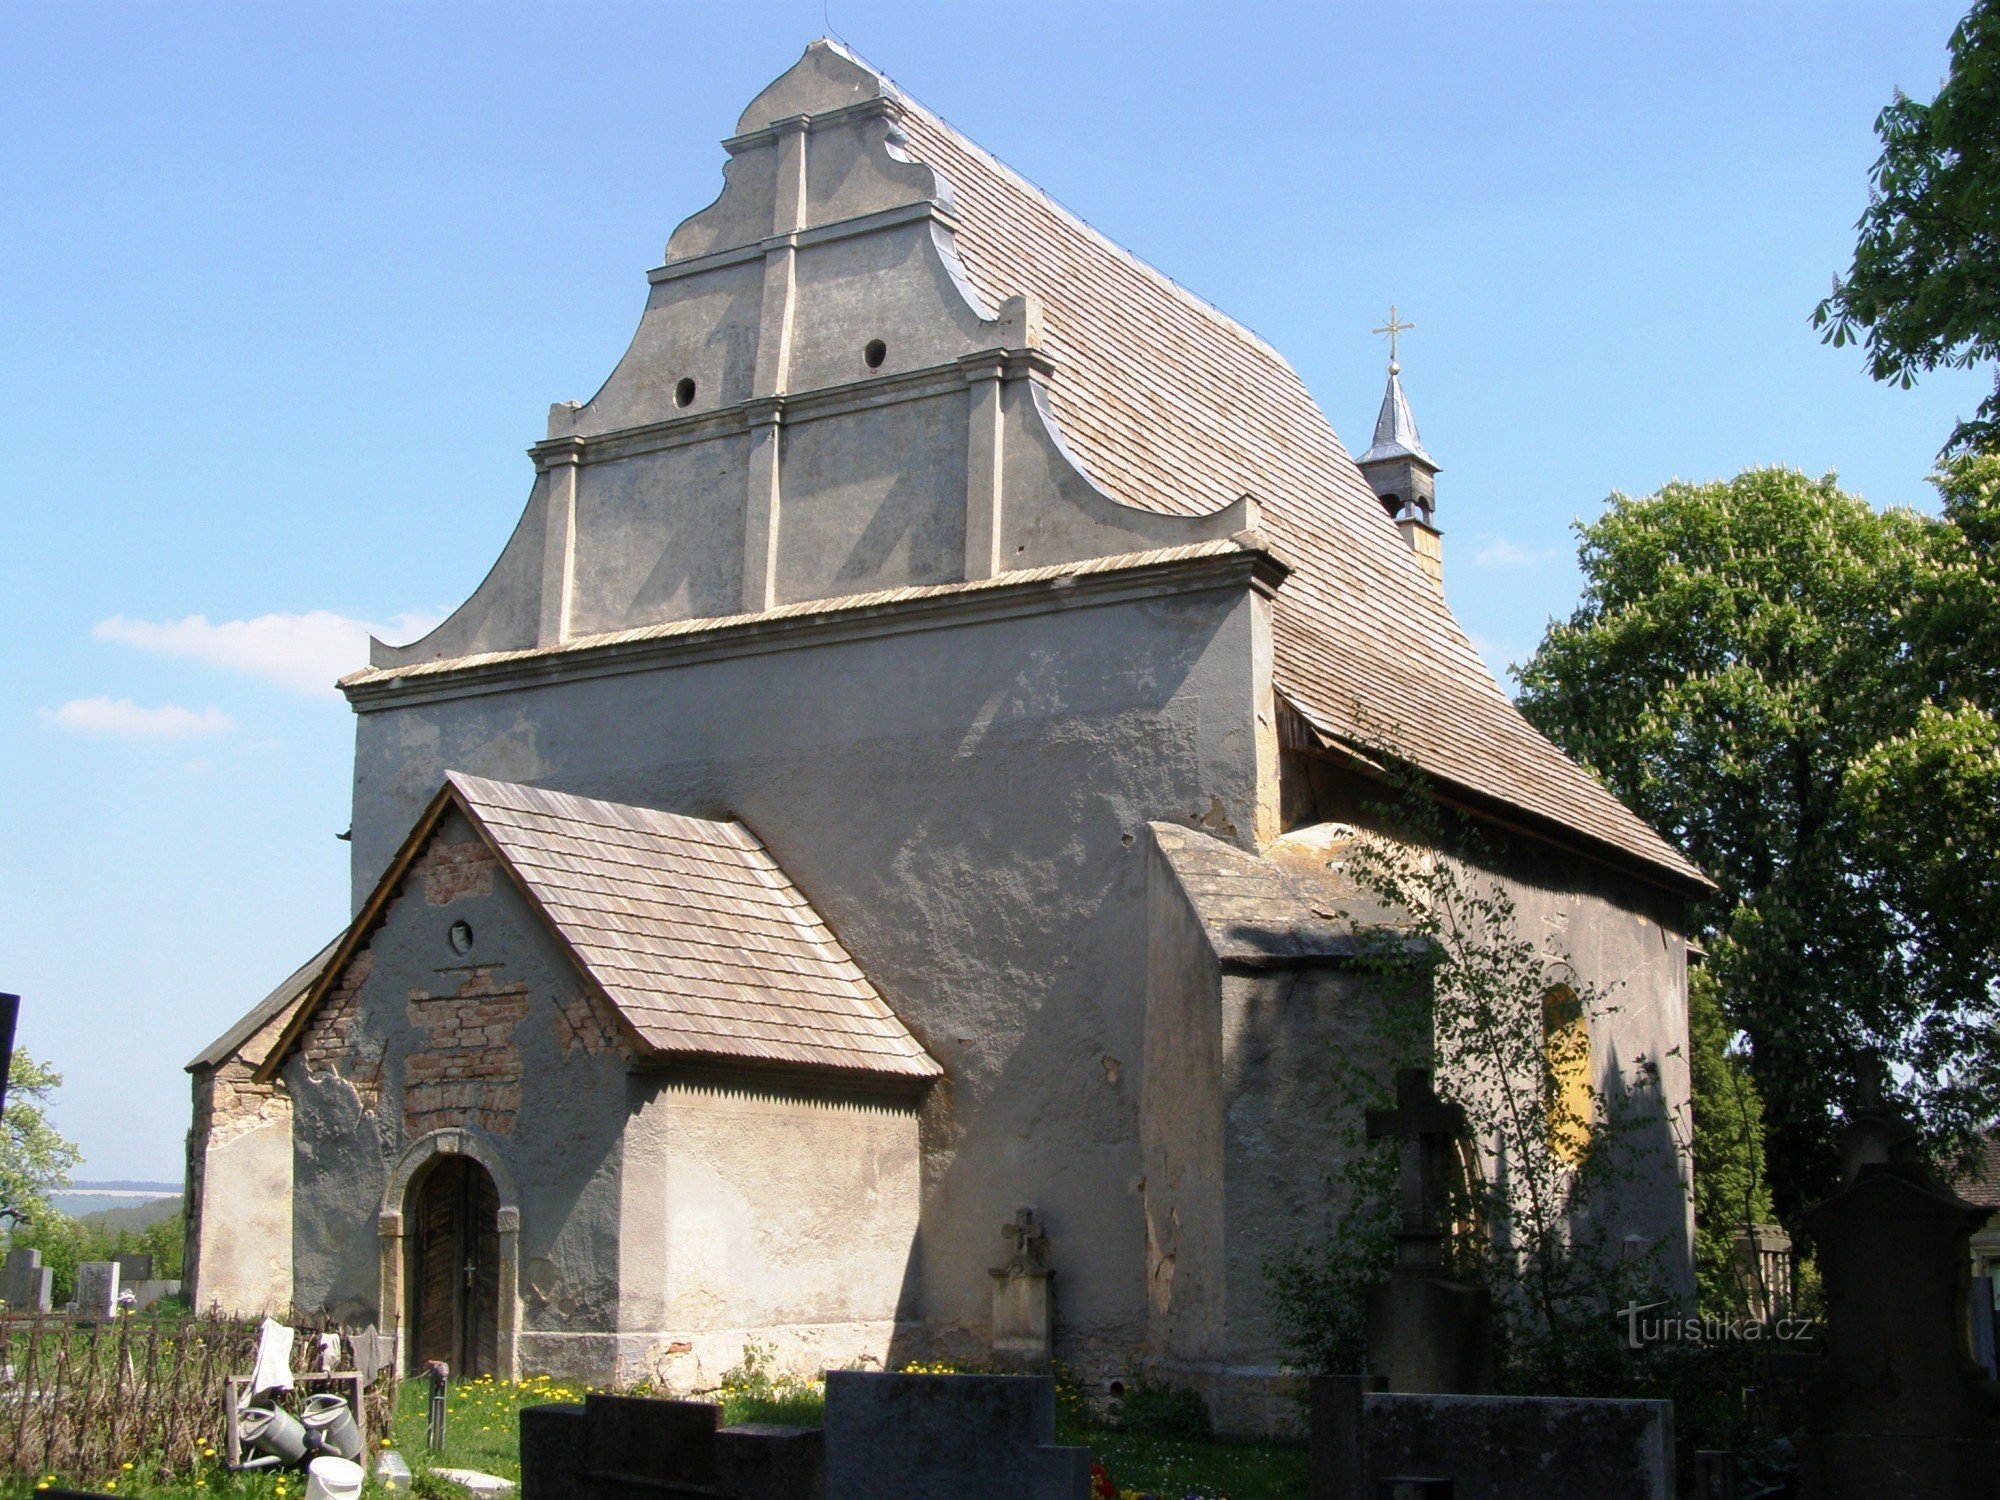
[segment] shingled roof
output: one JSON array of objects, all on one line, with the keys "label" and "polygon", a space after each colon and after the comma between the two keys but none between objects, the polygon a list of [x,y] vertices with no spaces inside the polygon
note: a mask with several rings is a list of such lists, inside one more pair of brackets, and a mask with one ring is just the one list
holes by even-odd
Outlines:
[{"label": "shingled roof", "polygon": [[[252,1069],[263,1065],[267,1051],[255,1045],[267,1028],[289,1015],[318,980],[341,943],[336,937],[279,985],[185,1066],[188,1072],[217,1067],[240,1053]],[[276,1041],[276,1031],[269,1040]]]},{"label": "shingled roof", "polygon": [[972,284],[994,306],[1015,293],[1034,292],[1044,303],[1046,349],[1057,362],[1050,402],[1073,454],[1102,487],[1126,503],[1168,513],[1206,514],[1248,492],[1262,503],[1262,524],[1296,568],[1277,600],[1274,623],[1276,687],[1327,741],[1366,750],[1387,744],[1438,780],[1493,799],[1644,864],[1681,887],[1710,888],[1697,868],[1525,721],[1489,672],[1289,363],[1263,340],[1123,250],[884,80],[883,92],[895,95],[909,153],[937,169],[950,183],[959,257]]},{"label": "shingled roof", "polygon": [[583,972],[612,1004],[642,1052],[660,1056],[691,1055],[928,1079],[943,1071],[904,1026],[755,835],[739,822],[694,818],[453,772],[362,911],[266,1067],[274,1068],[340,970],[376,925],[444,813],[455,806],[474,824]]}]

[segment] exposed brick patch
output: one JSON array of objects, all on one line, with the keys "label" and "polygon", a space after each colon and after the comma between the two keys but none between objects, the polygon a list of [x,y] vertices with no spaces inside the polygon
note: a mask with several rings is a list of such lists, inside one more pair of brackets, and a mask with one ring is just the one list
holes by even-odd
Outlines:
[{"label": "exposed brick patch", "polygon": [[237,1055],[213,1070],[205,1093],[197,1096],[196,1132],[208,1149],[219,1147],[266,1124],[288,1121],[292,1111],[278,1079],[266,1084],[256,1083],[252,1067]]},{"label": "exposed brick patch", "polygon": [[372,946],[356,954],[306,1026],[298,1048],[309,1072],[316,1073],[332,1072],[354,1087],[364,1113],[373,1113],[379,1101],[382,1045],[360,1034],[359,995],[373,969]]},{"label": "exposed brick patch", "polygon": [[522,1059],[513,1035],[527,1014],[528,997],[525,984],[498,985],[492,968],[481,967],[470,970],[454,992],[442,996],[415,989],[407,998],[409,1023],[423,1034],[423,1040],[404,1062],[404,1123],[411,1139],[439,1128],[476,1125],[494,1134],[511,1134],[522,1098]]},{"label": "exposed brick patch", "polygon": [[426,901],[433,906],[448,905],[463,896],[491,894],[497,860],[491,848],[480,838],[449,844],[434,837],[415,864],[413,873],[421,877]]},{"label": "exposed brick patch", "polygon": [[619,1051],[622,1044],[616,1025],[604,1014],[603,1007],[588,990],[556,1006],[555,1025],[565,1058],[579,1047],[588,1057]]}]

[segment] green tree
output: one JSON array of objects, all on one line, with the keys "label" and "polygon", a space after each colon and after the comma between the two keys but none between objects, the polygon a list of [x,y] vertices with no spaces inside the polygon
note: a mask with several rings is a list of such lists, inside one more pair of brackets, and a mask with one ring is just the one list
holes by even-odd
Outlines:
[{"label": "green tree", "polygon": [[1727,483],[1674,484],[1645,499],[1613,496],[1602,518],[1579,528],[1585,597],[1569,621],[1552,625],[1519,680],[1528,717],[1703,864],[1722,889],[1695,918],[1709,938],[1725,1019],[1744,1036],[1767,1116],[1771,1190],[1787,1219],[1833,1184],[1833,1126],[1860,1048],[1873,1045],[1908,1069],[1912,1099],[1939,1144],[1956,1144],[1991,1118],[2000,1058],[1990,1021],[2000,935],[1994,921],[1995,840],[1968,848],[1966,835],[1994,827],[1989,767],[1996,604],[1990,573],[1995,464],[1976,454],[1958,457],[1939,474],[1946,516],[1873,509],[1835,484],[1782,469],[1752,470]]},{"label": "green tree", "polygon": [[13,1054],[4,1118],[0,1120],[0,1219],[19,1224],[49,1214],[48,1195],[69,1183],[69,1173],[81,1159],[79,1149],[50,1126],[45,1111],[63,1080],[59,1074],[18,1047]]},{"label": "green tree", "polygon": [[[1949,75],[1931,103],[1914,102],[1899,91],[1875,121],[1883,151],[1871,170],[1870,203],[1856,226],[1859,234],[1851,268],[1814,312],[1814,323],[1835,346],[1863,340],[1872,377],[1909,387],[1919,372],[1992,360],[2000,350],[2000,0],[1980,0],[1952,32]],[[2000,386],[1971,419],[1958,424],[1951,447],[1968,448],[2000,436]]]},{"label": "green tree", "polygon": [[1732,1253],[1736,1232],[1749,1225],[1770,1222],[1774,1213],[1763,1150],[1764,1111],[1747,1061],[1735,1048],[1732,1030],[1724,1016],[1711,970],[1697,967],[1689,976],[1689,1049],[1696,1228],[1695,1261],[1699,1306],[1705,1315],[1727,1316],[1738,1304]]},{"label": "green tree", "polygon": [[182,1277],[184,1263],[185,1219],[182,1212],[176,1212],[136,1232],[133,1250],[152,1255],[155,1278],[176,1280]]}]

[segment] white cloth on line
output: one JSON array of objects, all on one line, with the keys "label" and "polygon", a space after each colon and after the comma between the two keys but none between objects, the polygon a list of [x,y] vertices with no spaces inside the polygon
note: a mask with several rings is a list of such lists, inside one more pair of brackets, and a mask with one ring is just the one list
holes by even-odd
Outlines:
[{"label": "white cloth on line", "polygon": [[268,1390],[292,1390],[291,1356],[295,1337],[294,1330],[266,1317],[260,1325],[250,1387],[252,1395]]}]

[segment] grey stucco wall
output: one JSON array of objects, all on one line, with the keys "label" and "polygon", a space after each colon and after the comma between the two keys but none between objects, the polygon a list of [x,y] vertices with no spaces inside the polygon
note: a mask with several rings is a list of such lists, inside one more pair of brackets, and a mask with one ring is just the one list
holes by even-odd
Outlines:
[{"label": "grey stucco wall", "polygon": [[[1685,1110],[1689,1090],[1685,902],[1681,896],[1611,865],[1487,823],[1479,826],[1478,846],[1459,850],[1477,885],[1496,885],[1514,904],[1517,930],[1553,959],[1566,958],[1581,986],[1596,992],[1602,1004],[1590,1027],[1594,1084],[1636,1123],[1620,1137],[1632,1174],[1618,1191],[1609,1226],[1614,1243],[1634,1234],[1643,1238],[1672,1287],[1692,1293],[1693,1208],[1690,1170],[1676,1143],[1672,1112]],[[1286,824],[1339,821],[1399,837],[1379,803],[1386,794],[1327,763],[1286,754],[1284,764]],[[1658,1070],[1659,1088],[1628,1099],[1619,1080],[1630,1078],[1644,1063]],[[1567,978],[1557,966],[1550,978]]]},{"label": "grey stucco wall", "polygon": [[1353,1151],[1354,1119],[1340,1110],[1353,1105],[1354,1083],[1380,1054],[1382,986],[1379,976],[1326,967],[1300,967],[1264,973],[1223,975],[1220,1020],[1223,1073],[1225,1153],[1224,1238],[1226,1281],[1224,1340],[1231,1363],[1276,1366],[1291,1362],[1272,1314],[1267,1269],[1273,1258],[1287,1251],[1316,1249],[1331,1239],[1348,1204],[1334,1179]]},{"label": "grey stucco wall", "polygon": [[1150,999],[1143,1118],[1151,1307],[1149,1353],[1165,1362],[1236,1367],[1283,1366],[1288,1358],[1272,1319],[1267,1271],[1273,1256],[1326,1243],[1347,1206],[1336,1176],[1352,1150],[1352,1118],[1344,1115],[1371,1068],[1387,1069],[1382,1053],[1384,989],[1380,976],[1319,961],[1294,961],[1254,970],[1222,963],[1168,862],[1155,845],[1149,864]]},{"label": "grey stucco wall", "polygon": [[885,1363],[909,1351],[919,1315],[910,1263],[916,1247],[921,1195],[919,1112],[914,1097],[858,1093],[839,1084],[771,1081],[696,1070],[634,1078],[647,1127],[629,1131],[625,1140],[619,1375],[626,1380],[647,1376],[678,1389],[711,1389],[756,1340],[784,1367],[813,1370]]},{"label": "grey stucco wall", "polygon": [[[600,1334],[615,1324],[618,1282],[618,1139],[624,1123],[626,1059],[617,1048],[565,1037],[558,1010],[577,1004],[583,981],[510,880],[495,869],[489,881],[430,886],[422,868],[412,870],[364,951],[366,976],[348,997],[336,986],[282,1070],[295,1107],[293,1234],[296,1296],[300,1306],[326,1308],[355,1323],[398,1321],[404,1310],[379,1307],[378,1215],[390,1173],[413,1140],[437,1127],[478,1133],[506,1167],[520,1195],[520,1267],[521,1293],[523,1331],[556,1337]],[[518,1022],[490,1048],[504,1070],[478,1086],[468,1107],[452,1108],[447,1094],[415,1097],[406,1073],[412,1055],[435,1049],[442,1014],[517,987],[525,991]],[[455,811],[439,832],[445,846],[462,846],[477,836]],[[448,943],[450,925],[462,919],[474,929],[473,950],[461,957]],[[457,1000],[461,987],[480,993]]]},{"label": "grey stucco wall", "polygon": [[1220,970],[1213,950],[1153,839],[1148,839],[1148,955],[1150,981],[1142,1089],[1143,1202],[1147,1229],[1148,1349],[1156,1355],[1179,1361],[1208,1361],[1226,1358],[1227,1267],[1225,1255],[1223,1073]]},{"label": "grey stucco wall", "polygon": [[1005,1259],[1000,1229],[1018,1203],[1037,1204],[1049,1223],[1059,1275],[1059,1314],[1065,1351],[1133,1350],[1143,1335],[1145,1262],[1138,1139],[1146,964],[1142,825],[1150,818],[1206,818],[1217,827],[1254,828],[1258,794],[1255,660],[1268,606],[1244,584],[617,674],[511,684],[506,693],[435,697],[363,710],[357,734],[354,846],[358,900],[450,768],[698,815],[740,817],[757,833],[947,1074],[924,1109],[923,1226],[909,1275],[937,1347],[979,1354],[990,1319],[989,1268]]}]

